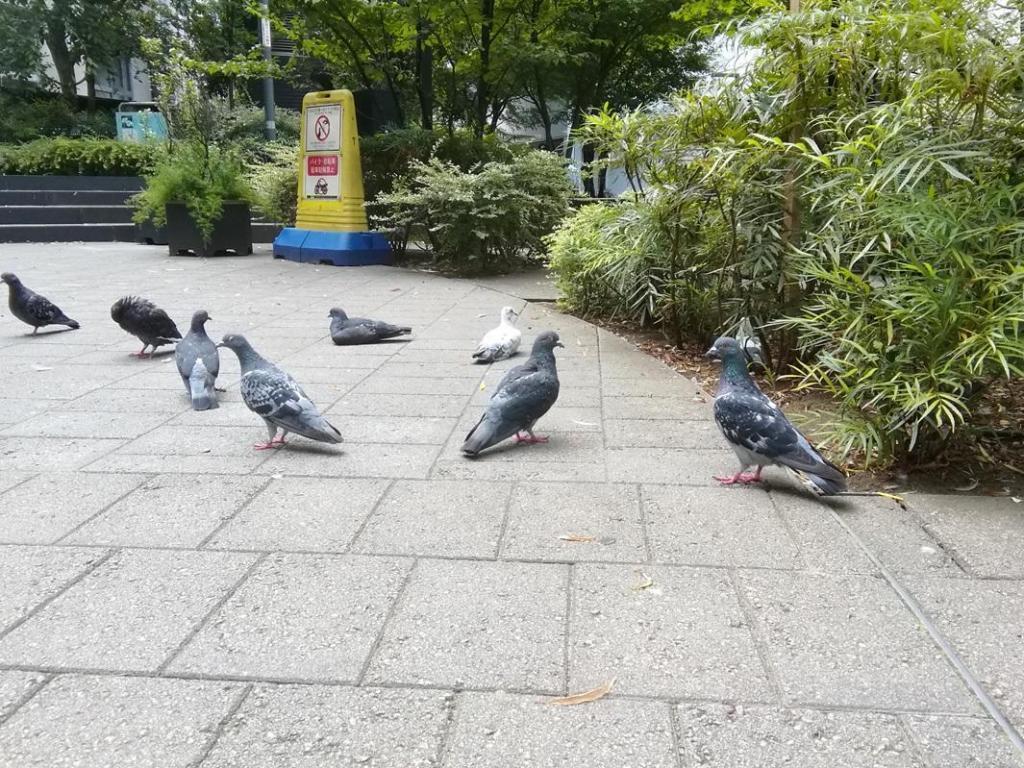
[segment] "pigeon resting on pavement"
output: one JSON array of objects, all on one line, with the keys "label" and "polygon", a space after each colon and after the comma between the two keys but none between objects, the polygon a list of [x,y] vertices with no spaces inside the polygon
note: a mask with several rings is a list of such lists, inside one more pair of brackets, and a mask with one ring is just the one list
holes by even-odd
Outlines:
[{"label": "pigeon resting on pavement", "polygon": [[[340,432],[323,417],[306,394],[291,376],[259,355],[242,335],[225,335],[220,346],[233,350],[238,357],[242,373],[240,388],[243,400],[247,407],[263,419],[268,429],[268,441],[253,446],[258,450],[284,446],[286,434],[295,433],[312,440],[328,443],[341,443],[342,439]],[[280,437],[276,437],[278,429],[282,430]]]},{"label": "pigeon resting on pavement", "polygon": [[22,284],[19,278],[13,273],[6,272],[0,275],[0,279],[9,286],[9,307],[12,314],[18,319],[34,328],[33,335],[37,334],[39,327],[51,325],[65,325],[72,329],[79,329],[79,322],[69,318],[54,304],[46,298],[34,292]]},{"label": "pigeon resting on pavement", "polygon": [[[513,435],[521,442],[531,443],[546,442],[547,438],[534,435],[533,428],[535,422],[549,410],[558,398],[559,382],[553,350],[555,346],[563,347],[556,332],[547,331],[540,334],[534,342],[530,358],[524,364],[511,368],[500,381],[481,418],[467,436],[461,451],[471,457],[475,457],[482,451]],[[520,437],[523,430],[528,434],[527,438]]]},{"label": "pigeon resting on pavement", "polygon": [[[714,413],[717,424],[739,459],[741,469],[732,477],[715,477],[724,485],[759,482],[763,466],[779,465],[793,470],[818,495],[833,495],[846,491],[846,478],[840,470],[825,459],[789,421],[778,407],[762,393],[748,372],[745,353],[736,340],[730,337],[719,337],[705,356],[722,362],[722,372],[714,403]],[[745,469],[757,465],[755,474],[746,474]]]},{"label": "pigeon resting on pavement", "polygon": [[138,338],[143,344],[142,350],[134,355],[142,358],[148,346],[152,346],[151,357],[159,346],[175,343],[182,336],[175,324],[164,310],[157,307],[150,301],[141,297],[125,296],[111,306],[111,317],[122,329]]},{"label": "pigeon resting on pavement", "polygon": [[[210,318],[207,310],[199,310],[193,315],[189,332],[178,344],[175,351],[177,368],[186,388],[192,398],[194,410],[204,410],[217,407],[216,397],[214,393],[214,382],[219,373],[219,354],[215,344],[206,333],[205,324]],[[202,373],[194,375],[196,367],[202,362]]]},{"label": "pigeon resting on pavement", "polygon": [[514,355],[518,350],[521,340],[521,331],[513,324],[519,316],[512,307],[506,306],[501,309],[499,325],[485,334],[473,356],[477,362],[489,363],[508,358]]},{"label": "pigeon resting on pavement", "polygon": [[396,326],[385,322],[370,319],[358,318],[349,318],[343,309],[335,307],[329,311],[331,337],[336,345],[350,345],[374,343],[399,336],[411,333],[412,328]]}]

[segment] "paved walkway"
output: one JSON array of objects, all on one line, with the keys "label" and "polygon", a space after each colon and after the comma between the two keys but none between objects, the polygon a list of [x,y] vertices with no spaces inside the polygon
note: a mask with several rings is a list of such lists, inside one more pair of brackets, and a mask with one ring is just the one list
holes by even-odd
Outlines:
[{"label": "paved walkway", "polygon": [[[268,256],[218,260],[171,259],[152,246],[0,246],[0,265],[51,297],[82,324],[82,331],[27,338],[3,307],[0,323],[0,762],[5,766],[312,768],[331,766],[423,767],[734,768],[1021,768],[1023,763],[998,715],[1024,730],[1024,513],[1009,499],[911,496],[908,509],[863,499],[829,508],[803,496],[779,472],[769,472],[771,490],[716,488],[708,476],[734,466],[690,383],[609,333],[531,304],[520,321],[528,338],[548,327],[560,331],[561,399],[540,427],[553,436],[550,445],[509,448],[470,462],[457,447],[507,363],[487,369],[468,364],[468,353],[509,296],[472,283],[384,268],[338,269],[273,261]],[[325,447],[298,440],[287,450],[259,454],[249,447],[265,430],[238,400],[234,356],[224,356],[225,402],[215,412],[191,413],[169,355],[145,362],[127,357],[138,346],[109,320],[109,304],[128,291],[153,298],[184,326],[194,308],[209,309],[211,333],[240,332],[295,376],[344,433],[345,445]],[[327,336],[327,309],[333,305],[415,327],[412,342],[361,348],[334,348]],[[612,682],[611,693],[600,701],[568,707],[551,705],[550,698]]]}]

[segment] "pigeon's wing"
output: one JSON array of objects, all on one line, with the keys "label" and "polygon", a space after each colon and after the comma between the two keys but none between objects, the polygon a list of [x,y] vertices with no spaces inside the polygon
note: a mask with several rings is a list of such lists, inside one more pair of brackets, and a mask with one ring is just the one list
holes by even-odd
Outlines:
[{"label": "pigeon's wing", "polygon": [[498,391],[494,394],[488,407],[496,409],[500,412],[503,419],[523,427],[529,426],[547,412],[557,399],[559,388],[558,378],[552,370],[523,365],[517,366],[518,372],[514,378],[509,379],[510,371],[500,385]]},{"label": "pigeon's wing", "polygon": [[141,338],[160,339],[180,339],[181,335],[175,324],[164,310],[160,309],[147,300],[137,300],[128,307],[124,314],[122,328]]},{"label": "pigeon's wing", "polygon": [[717,397],[714,404],[715,418],[724,435],[729,442],[767,460],[766,463],[775,463],[839,482],[845,479],[842,473],[824,458],[789,421],[778,407],[761,393],[735,390]]},{"label": "pigeon's wing", "polygon": [[525,379],[538,373],[540,369],[536,361],[531,358],[524,363],[509,369],[499,382],[491,398],[497,397],[504,390],[514,384],[521,379]]},{"label": "pigeon's wing", "polygon": [[266,420],[288,431],[316,440],[331,442],[341,442],[340,433],[326,421],[312,402],[290,376],[278,369],[259,368],[246,373],[241,380],[240,390],[245,404],[254,412]]},{"label": "pigeon's wing", "polygon": [[189,332],[185,337],[177,346],[175,352],[175,360],[179,374],[185,379],[189,379],[192,374],[196,361],[200,356],[199,344],[195,334]]},{"label": "pigeon's wing", "polygon": [[45,297],[30,291],[26,291],[27,294],[22,305],[25,312],[32,320],[40,325],[47,325],[69,319],[64,314],[58,307]]},{"label": "pigeon's wing", "polygon": [[500,326],[487,332],[481,340],[473,356],[489,362],[505,358],[511,355],[518,346],[518,339],[514,339],[506,327]]}]

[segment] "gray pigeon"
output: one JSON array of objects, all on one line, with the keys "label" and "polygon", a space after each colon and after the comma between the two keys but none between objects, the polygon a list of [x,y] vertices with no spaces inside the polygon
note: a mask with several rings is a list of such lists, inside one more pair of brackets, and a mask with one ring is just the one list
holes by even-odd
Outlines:
[{"label": "gray pigeon", "polygon": [[331,318],[330,331],[332,339],[336,345],[351,345],[376,343],[384,340],[411,333],[412,328],[396,326],[385,322],[362,318],[349,318],[343,309],[335,307],[331,309],[328,316]]},{"label": "gray pigeon", "polygon": [[[207,310],[199,310],[193,315],[189,332],[178,344],[175,353],[177,368],[187,391],[192,397],[194,410],[204,410],[216,406],[216,399],[213,393],[213,384],[219,373],[219,354],[215,344],[206,333],[205,324],[210,318]],[[201,394],[198,403],[195,394],[196,390],[193,379],[193,371],[199,361],[203,363],[203,375],[194,380],[202,383],[199,389]],[[205,380],[207,376],[211,379],[209,389],[213,404],[200,407],[206,392]]]},{"label": "gray pigeon", "polygon": [[[553,348],[565,346],[560,343],[558,334],[552,331],[544,331],[534,341],[530,357],[524,364],[511,368],[499,383],[479,421],[467,435],[461,451],[471,457],[507,438],[515,435],[518,442],[532,443],[547,442],[547,438],[534,435],[533,426],[556,402],[560,387]],[[529,435],[525,439],[520,435],[523,430]]]},{"label": "gray pigeon", "polygon": [[175,343],[176,339],[181,339],[181,335],[175,324],[164,310],[157,307],[150,301],[141,297],[125,296],[111,306],[111,317],[122,329],[138,338],[143,344],[142,350],[134,355],[142,358],[148,346],[152,346],[151,358],[159,346]]},{"label": "gray pigeon", "polygon": [[[303,390],[291,376],[259,355],[242,335],[225,335],[220,346],[233,350],[238,357],[242,373],[240,390],[246,406],[263,419],[268,429],[268,441],[254,446],[258,451],[284,445],[287,434],[295,433],[312,440],[329,443],[339,443],[343,441],[340,432],[323,417]],[[280,437],[276,437],[278,429],[282,430]]]},{"label": "gray pigeon", "polygon": [[[762,393],[748,372],[746,354],[734,337],[719,337],[705,356],[722,362],[722,372],[714,403],[714,413],[717,424],[739,459],[741,469],[733,476],[715,477],[724,485],[761,481],[762,468],[767,465],[779,465],[793,470],[809,488],[820,495],[833,495],[846,491],[846,478],[840,470],[825,459],[789,421],[778,407]],[[755,474],[746,474],[745,469],[757,465]]]},{"label": "gray pigeon", "polygon": [[218,408],[219,406],[215,392],[215,378],[208,370],[202,357],[198,357],[195,361],[188,379],[190,397],[192,402],[193,410],[199,411]]},{"label": "gray pigeon", "polygon": [[0,280],[9,285],[9,307],[12,314],[18,319],[34,328],[32,336],[36,334],[39,328],[50,325],[65,325],[72,329],[79,329],[80,325],[77,321],[69,318],[55,305],[45,297],[38,294],[23,285],[18,277],[12,273],[6,272],[0,275]]}]

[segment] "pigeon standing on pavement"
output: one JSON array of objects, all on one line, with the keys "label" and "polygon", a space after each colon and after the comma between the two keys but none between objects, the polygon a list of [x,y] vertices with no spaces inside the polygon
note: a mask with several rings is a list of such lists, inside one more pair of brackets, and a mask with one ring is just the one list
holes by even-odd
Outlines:
[{"label": "pigeon standing on pavement", "polygon": [[[207,310],[199,310],[193,315],[189,332],[178,344],[175,351],[177,368],[187,391],[191,396],[194,410],[204,410],[217,407],[214,384],[219,372],[219,354],[215,344],[206,333],[205,324],[210,318]],[[194,373],[201,363],[203,369],[199,374]]]},{"label": "pigeon standing on pavement", "polygon": [[514,324],[519,315],[512,307],[506,306],[501,309],[499,325],[485,334],[472,357],[479,363],[490,363],[511,357],[517,352],[521,341],[521,332]]},{"label": "pigeon standing on pavement", "polygon": [[[238,357],[242,375],[240,383],[241,395],[247,407],[263,419],[268,429],[268,441],[254,446],[258,451],[284,445],[287,434],[294,433],[315,441],[330,443],[339,443],[343,441],[340,432],[321,415],[316,407],[303,390],[291,376],[259,355],[242,335],[225,335],[220,346],[233,350]],[[277,438],[278,429],[283,430]]]},{"label": "pigeon standing on pavement", "polygon": [[343,309],[336,307],[329,311],[331,338],[336,345],[351,345],[376,343],[385,340],[411,333],[412,328],[393,325],[385,322],[362,318],[350,318]]},{"label": "pigeon standing on pavement", "polygon": [[[734,475],[714,478],[724,485],[760,482],[763,466],[778,465],[792,469],[807,486],[819,495],[834,495],[846,491],[846,478],[840,470],[825,459],[789,421],[778,407],[759,388],[748,372],[746,354],[734,337],[719,337],[705,356],[722,362],[722,372],[714,403],[714,413],[717,424],[739,459],[741,469]],[[745,469],[757,465],[755,474],[746,474]]]},{"label": "pigeon standing on pavement", "polygon": [[[547,331],[540,334],[534,342],[530,358],[524,364],[511,368],[500,381],[481,418],[467,436],[461,451],[471,457],[507,438],[515,435],[518,442],[532,443],[547,442],[547,438],[533,434],[533,426],[552,406],[557,399],[560,387],[553,349],[563,347],[556,332]],[[529,437],[520,436],[525,431]]]},{"label": "pigeon standing on pavement", "polygon": [[36,293],[23,285],[18,277],[12,273],[6,272],[0,275],[0,279],[9,286],[9,307],[12,314],[18,319],[34,328],[32,335],[36,334],[39,328],[50,325],[64,325],[76,331],[80,326],[78,322],[66,316],[58,307],[45,297]]},{"label": "pigeon standing on pavement", "polygon": [[141,351],[132,355],[142,357],[148,347],[152,346],[151,358],[159,346],[175,343],[181,336],[177,327],[165,311],[157,307],[150,301],[141,297],[125,296],[111,306],[111,317],[122,329],[138,338],[143,344]]}]

